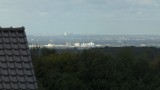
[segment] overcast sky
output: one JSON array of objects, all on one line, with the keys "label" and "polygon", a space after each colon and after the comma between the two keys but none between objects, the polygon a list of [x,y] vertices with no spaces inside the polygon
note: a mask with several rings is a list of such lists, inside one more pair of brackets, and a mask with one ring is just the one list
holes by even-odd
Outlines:
[{"label": "overcast sky", "polygon": [[37,35],[38,34],[62,34],[65,32],[77,34],[98,34],[115,35],[120,34],[127,35],[125,34],[138,35],[160,35],[160,0],[0,0],[0,26],[3,27],[8,27],[12,26],[14,27],[25,26],[27,34]]}]

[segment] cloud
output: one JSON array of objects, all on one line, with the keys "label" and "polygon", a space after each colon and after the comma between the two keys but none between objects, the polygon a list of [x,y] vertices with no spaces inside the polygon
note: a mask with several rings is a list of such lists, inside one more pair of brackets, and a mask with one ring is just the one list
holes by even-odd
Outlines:
[{"label": "cloud", "polygon": [[40,12],[39,15],[42,16],[46,16],[50,14],[47,12]]},{"label": "cloud", "polygon": [[138,11],[137,14],[138,15],[143,15],[143,12],[142,11]]},{"label": "cloud", "polygon": [[83,3],[85,1],[83,0],[71,0],[72,2],[79,3]]},{"label": "cloud", "polygon": [[144,5],[152,5],[157,2],[155,1],[157,0],[126,0],[126,2],[129,2],[131,4]]},{"label": "cloud", "polygon": [[9,12],[9,9],[5,8],[0,8],[0,12],[4,12],[2,13],[6,12]]},{"label": "cloud", "polygon": [[[100,0],[97,2],[103,2],[109,4],[118,4],[125,5],[123,4],[134,5],[155,5],[159,4],[158,0]],[[96,0],[92,0],[94,1]],[[91,0],[91,2],[92,2],[92,1]]]}]

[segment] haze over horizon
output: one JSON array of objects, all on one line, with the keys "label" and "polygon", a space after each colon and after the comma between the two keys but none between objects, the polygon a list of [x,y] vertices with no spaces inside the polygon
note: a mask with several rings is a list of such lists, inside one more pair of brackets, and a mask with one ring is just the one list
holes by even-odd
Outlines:
[{"label": "haze over horizon", "polygon": [[51,35],[52,34],[62,34],[66,32],[77,34],[91,34],[114,35],[160,35],[160,0],[0,0],[0,26],[3,27],[14,27],[25,26],[27,34],[32,35],[47,34]]}]

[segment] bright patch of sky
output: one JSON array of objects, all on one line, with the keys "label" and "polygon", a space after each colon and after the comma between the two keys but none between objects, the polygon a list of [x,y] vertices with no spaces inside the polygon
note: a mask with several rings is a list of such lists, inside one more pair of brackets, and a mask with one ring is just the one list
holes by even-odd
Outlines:
[{"label": "bright patch of sky", "polygon": [[128,34],[133,35],[131,34],[138,35],[160,35],[160,0],[0,0],[0,26],[3,27],[8,27],[12,26],[14,27],[25,26],[26,28],[26,32],[29,34],[37,35],[38,34],[48,34],[52,35],[58,34],[62,34],[65,32],[79,34],[99,34],[114,35],[121,34],[125,35]]}]

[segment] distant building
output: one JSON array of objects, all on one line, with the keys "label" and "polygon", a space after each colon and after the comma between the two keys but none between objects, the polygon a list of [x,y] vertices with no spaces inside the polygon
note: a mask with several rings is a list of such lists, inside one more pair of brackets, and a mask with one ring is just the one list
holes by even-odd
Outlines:
[{"label": "distant building", "polygon": [[91,42],[87,44],[91,47],[94,47],[95,45],[95,43]]},{"label": "distant building", "polygon": [[76,47],[80,47],[80,43],[75,43],[74,46]]},{"label": "distant building", "polygon": [[48,44],[44,46],[47,48],[53,48],[54,46],[54,44]]},{"label": "distant building", "polygon": [[96,45],[92,42],[88,43],[81,43],[81,45],[79,46],[84,47],[94,47]]},{"label": "distant building", "polygon": [[38,46],[38,48],[42,46],[38,45],[29,44],[29,48],[37,48]]},{"label": "distant building", "polygon": [[64,36],[70,36],[74,34],[72,33],[70,33],[64,32]]},{"label": "distant building", "polygon": [[146,47],[146,45],[144,44],[139,45],[142,47]]},{"label": "distant building", "polygon": [[71,43],[70,42],[66,42],[66,46],[71,47]]}]

